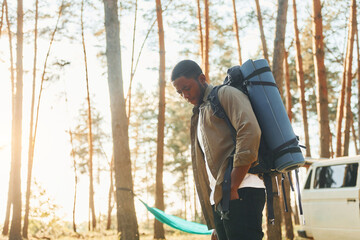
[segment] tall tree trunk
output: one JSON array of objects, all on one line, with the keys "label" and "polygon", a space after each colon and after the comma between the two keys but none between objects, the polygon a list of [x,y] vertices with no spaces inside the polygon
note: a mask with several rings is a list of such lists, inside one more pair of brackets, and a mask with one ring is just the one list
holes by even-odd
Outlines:
[{"label": "tall tree trunk", "polygon": [[111,215],[113,206],[112,201],[112,196],[114,192],[113,179],[113,173],[114,157],[112,156],[110,164],[110,184],[108,196],[108,208],[107,223],[106,230],[110,230],[111,226]]},{"label": "tall tree trunk", "polygon": [[84,58],[85,76],[86,81],[87,99],[88,108],[87,112],[88,116],[87,122],[88,126],[88,133],[89,155],[88,165],[89,175],[89,208],[91,212],[92,228],[93,231],[96,227],[96,219],[94,203],[94,197],[93,174],[93,142],[92,127],[91,104],[90,100],[89,79],[88,77],[87,58],[85,40],[84,33],[83,18],[84,0],[82,0],[81,7],[81,28],[82,42]]},{"label": "tall tree trunk", "polygon": [[281,97],[283,94],[283,67],[284,53],[285,49],[284,47],[285,35],[287,16],[288,0],[278,0],[278,9],[276,21],[276,31],[274,43],[274,47],[273,60],[272,69],[276,83],[280,91]]},{"label": "tall tree trunk", "polygon": [[[357,49],[357,76],[358,82],[357,80],[358,90],[358,135],[360,138],[360,50],[359,37],[357,24],[356,23],[356,27]],[[359,146],[360,144],[360,139],[359,141]]]},{"label": "tall tree trunk", "polygon": [[290,90],[290,77],[288,61],[288,53],[285,49],[284,52],[284,67],[285,83],[285,87],[286,99],[285,103],[287,112],[290,122],[292,121],[292,102]]},{"label": "tall tree trunk", "polygon": [[351,102],[352,78],[352,71],[353,49],[354,41],[356,26],[356,0],[352,0],[350,9],[350,13],[348,43],[349,49],[347,56],[347,68],[346,72],[347,76],[346,77],[347,81],[346,86],[345,112],[345,119],[344,140],[342,156],[348,156],[349,154],[350,133],[351,127],[351,117],[352,119]]},{"label": "tall tree trunk", "polygon": [[2,29],[4,17],[5,3],[5,1],[3,1],[1,7],[1,12],[0,27],[0,37],[2,33]]},{"label": "tall tree trunk", "polygon": [[210,82],[209,75],[209,48],[210,50],[209,35],[210,22],[209,13],[209,0],[204,0],[205,14],[205,40],[204,59],[204,73],[208,82]]},{"label": "tall tree trunk", "polygon": [[263,27],[262,16],[260,7],[259,0],[255,0],[256,5],[257,17],[259,24],[259,28],[261,36],[261,39],[263,51],[263,55],[264,57],[268,62],[270,64],[268,53],[267,47],[266,40]]},{"label": "tall tree trunk", "polygon": [[12,163],[13,173],[12,182],[13,180],[12,188],[12,218],[10,231],[9,235],[9,239],[12,240],[22,239],[21,232],[21,215],[22,209],[21,186],[21,160],[22,138],[22,112],[23,90],[23,21],[23,0],[17,0],[17,31],[16,38],[17,36],[16,65],[16,80],[15,103],[13,119],[14,131],[14,137],[12,140]]},{"label": "tall tree trunk", "polygon": [[357,139],[358,139],[356,135],[355,126],[354,128],[354,123],[353,114],[351,117],[351,128],[353,140],[355,149],[355,154],[358,155],[360,154],[359,149],[357,143]]},{"label": "tall tree trunk", "polygon": [[309,140],[308,123],[307,112],[305,96],[305,87],[304,78],[303,65],[301,53],[301,48],[300,41],[299,32],[297,24],[297,17],[296,0],[293,0],[294,31],[295,35],[295,44],[296,56],[295,61],[296,63],[297,81],[299,92],[299,100],[301,108],[302,117],[304,128],[304,132],[306,151],[306,157],[311,157],[311,152]]},{"label": "tall tree trunk", "polygon": [[76,213],[76,209],[77,191],[77,186],[78,180],[77,169],[77,165],[76,161],[75,152],[73,144],[73,136],[71,130],[69,126],[69,132],[71,148],[71,156],[73,160],[74,176],[74,192],[73,209],[72,216],[73,224],[72,222],[73,228],[73,230],[76,234],[77,230],[76,223],[76,217],[75,219]]},{"label": "tall tree trunk", "polygon": [[[54,31],[52,33],[49,46],[45,60],[45,61],[42,74],[40,87],[37,105],[37,109],[34,127],[34,133],[31,141],[31,145],[29,142],[29,147],[32,146],[29,149],[29,160],[27,190],[27,194],[28,196],[28,193],[30,198],[31,191],[31,181],[32,169],[34,154],[35,144],[36,142],[37,130],[39,114],[41,99],[43,88],[43,84],[45,80],[45,77],[47,65],[47,61],[50,54],[51,48],[54,40],[55,34],[57,31],[60,18],[61,17],[64,6],[64,0],[63,0],[60,6],[59,13],[58,12],[57,20]],[[26,233],[27,235],[28,222],[25,222],[26,221],[28,221],[28,216],[26,216],[24,221],[24,229],[22,230],[27,232]],[[36,60],[35,58],[36,54],[35,53],[34,60],[34,64]],[[29,200],[26,204],[30,204],[30,199]],[[36,77],[35,75],[34,78]],[[33,88],[35,87],[34,85]]]},{"label": "tall tree trunk", "polygon": [[[8,7],[7,2],[8,1],[4,0],[5,16],[5,17],[7,24],[7,28],[9,44],[10,60],[11,85],[11,91],[12,113],[12,119],[14,119],[15,95],[15,82],[13,62],[14,62],[13,57],[12,36],[11,27],[8,14]],[[4,224],[2,234],[5,236],[7,236],[9,232],[10,218],[11,209],[12,203],[12,194],[13,186],[12,188],[13,180],[12,181],[13,173],[13,165],[11,165],[9,181],[8,196]],[[12,122],[11,137],[13,139],[14,139],[14,135],[15,127],[17,127]],[[13,151],[11,151],[11,159],[13,159]]]},{"label": "tall tree trunk", "polygon": [[128,128],[125,101],[123,91],[123,87],[121,63],[120,34],[119,30],[118,9],[117,0],[103,0],[104,4],[106,40],[106,52],[108,71],[108,80],[111,112],[114,159],[117,212],[117,229],[120,235],[120,239],[133,240],[139,240],[138,226],[134,204],[133,185],[131,166],[129,143]]},{"label": "tall tree trunk", "polygon": [[[286,28],[287,16],[288,0],[278,0],[278,9],[276,21],[276,33],[274,43],[274,49],[272,69],[276,83],[278,87],[282,96],[283,76],[284,47],[285,33]],[[267,229],[268,239],[275,240],[281,239],[281,210],[279,206],[280,202],[279,201],[279,197],[274,195],[274,206],[275,224],[273,225],[268,222]],[[273,187],[278,187],[276,183],[273,183]]]},{"label": "tall tree trunk", "polygon": [[198,26],[200,42],[200,53],[202,62],[201,64],[203,67],[204,63],[204,41],[203,37],[202,22],[201,13],[200,0],[197,0],[197,10]]},{"label": "tall tree trunk", "polygon": [[[269,222],[267,217],[267,239],[272,240],[281,240],[282,233],[281,228],[282,219],[282,215],[279,190],[278,180],[278,176],[275,176],[271,177],[272,182],[273,196],[273,205],[274,211],[275,221],[273,224]],[[267,216],[268,214],[268,205],[267,207]]]},{"label": "tall tree trunk", "polygon": [[234,21],[233,27],[235,34],[237,43],[237,47],[239,59],[239,64],[242,65],[241,50],[239,34],[239,29],[238,25],[237,14],[235,0],[232,0],[233,5]]},{"label": "tall tree trunk", "polygon": [[[164,197],[163,176],[164,154],[164,138],[165,116],[165,57],[165,50],[164,31],[163,26],[162,11],[161,0],[156,0],[156,9],[158,26],[159,44],[159,54],[160,58],[159,73],[159,94],[158,117],[157,144],[156,171],[156,184],[155,203],[155,207],[161,210],[164,210]],[[165,234],[163,224],[157,220],[154,220],[154,239],[165,239]]]},{"label": "tall tree trunk", "polygon": [[133,80],[134,74],[134,57],[135,41],[136,33],[137,17],[138,1],[136,0],[135,3],[134,23],[133,29],[132,48],[131,63],[130,80],[129,87],[127,95],[128,105],[128,116],[127,114],[128,120],[128,126],[130,122],[131,110],[131,98],[132,92],[131,94]]},{"label": "tall tree trunk", "polygon": [[36,80],[37,52],[37,34],[38,28],[37,30],[38,22],[38,0],[36,0],[35,3],[35,18],[34,41],[34,49],[33,72],[33,77],[32,92],[31,107],[29,132],[29,139],[28,162],[28,166],[27,183],[26,200],[24,220],[23,232],[22,234],[24,238],[28,238],[28,232],[29,212],[30,206],[31,184],[32,173],[33,161],[34,150],[33,145],[33,123],[34,113],[35,91]]},{"label": "tall tree trunk", "polygon": [[314,59],[315,77],[317,88],[316,92],[317,102],[317,108],[319,128],[320,146],[320,157],[330,158],[329,144],[330,134],[328,110],[328,96],[326,75],[326,71],[324,63],[324,53],[323,30],[321,10],[321,4],[320,0],[313,0],[313,53]]},{"label": "tall tree trunk", "polygon": [[345,98],[346,82],[346,72],[347,66],[346,68],[347,63],[347,59],[348,51],[349,46],[347,44],[346,51],[343,66],[343,74],[341,82],[341,86],[340,95],[338,99],[337,107],[336,122],[336,150],[335,148],[336,157],[338,157],[342,156],[342,125],[344,114],[344,102]]},{"label": "tall tree trunk", "polygon": [[[289,240],[293,240],[294,238],[294,230],[292,220],[291,198],[290,193],[290,185],[289,180],[285,177],[284,181],[285,193],[285,199],[283,193],[281,196],[281,204],[282,216],[284,221],[283,222],[286,234],[286,239]],[[286,213],[285,204],[285,200],[286,198],[287,207],[287,211]]]}]

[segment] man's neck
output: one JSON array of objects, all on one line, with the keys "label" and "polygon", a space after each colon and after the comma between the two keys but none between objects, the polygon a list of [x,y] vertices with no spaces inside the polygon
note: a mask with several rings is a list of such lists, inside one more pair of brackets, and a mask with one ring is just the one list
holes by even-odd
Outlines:
[{"label": "man's neck", "polygon": [[205,93],[206,89],[208,86],[208,84],[206,83],[202,84],[199,82],[198,82],[201,92],[199,100],[199,103],[196,105],[199,106],[204,102],[203,100]]}]

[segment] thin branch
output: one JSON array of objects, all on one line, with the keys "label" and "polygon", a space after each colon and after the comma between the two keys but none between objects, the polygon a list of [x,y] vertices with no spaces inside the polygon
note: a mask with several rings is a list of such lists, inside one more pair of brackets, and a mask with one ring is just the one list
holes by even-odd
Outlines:
[{"label": "thin branch", "polygon": [[[142,51],[146,42],[146,41],[148,38],[157,20],[155,18],[152,23],[143,41],[137,58],[133,73],[133,77],[135,75],[139,61],[140,57],[142,53]],[[174,0],[169,0],[169,1],[166,7],[164,8],[163,13],[166,11],[172,2]],[[126,102],[128,97],[128,95],[125,100]]]},{"label": "thin branch", "polygon": [[4,11],[5,5],[5,1],[7,0],[4,0],[2,3],[1,13],[0,26],[0,37],[1,37],[3,22]]},{"label": "thin branch", "polygon": [[91,210],[92,229],[94,230],[96,226],[96,219],[94,205],[94,200],[93,179],[93,143],[92,128],[91,107],[90,97],[89,82],[88,72],[87,61],[86,47],[85,43],[84,28],[83,16],[84,8],[84,0],[82,0],[81,5],[81,27],[82,43],[84,56],[84,60],[86,79],[87,100],[88,106],[88,133],[89,155],[89,160],[88,162],[90,183],[89,196],[89,210]]},{"label": "thin branch", "polygon": [[[12,44],[11,27],[8,15],[8,7],[7,2],[8,1],[4,0],[5,12],[5,16],[7,24],[8,33],[10,57],[10,62],[11,82],[11,89],[12,109],[12,118],[14,118],[14,109],[15,89],[14,74],[13,59],[13,55],[12,48],[13,50]],[[9,229],[10,213],[12,201],[12,184],[13,180],[12,179],[13,174],[13,169],[11,166],[10,172],[10,176],[8,193],[8,197],[6,209],[6,214],[2,233],[4,236],[8,235]],[[14,127],[12,127],[12,136],[14,131]]]},{"label": "thin branch", "polygon": [[30,123],[29,130],[30,128],[29,139],[28,162],[27,188],[26,195],[25,213],[24,217],[23,236],[24,238],[28,238],[28,227],[29,219],[30,203],[31,183],[33,163],[34,150],[33,137],[33,127],[34,113],[35,91],[36,82],[37,54],[37,45],[38,23],[38,0],[36,0],[35,3],[35,18],[34,41],[34,49],[33,72],[32,95],[31,102]]},{"label": "thin branch", "polygon": [[33,143],[34,149],[35,147],[35,143],[37,131],[38,121],[40,105],[42,92],[43,90],[43,84],[45,80],[45,77],[47,65],[47,61],[50,54],[51,48],[54,40],[55,34],[57,31],[60,18],[62,14],[62,12],[64,8],[64,0],[62,0],[58,14],[57,21],[53,32],[52,33],[50,42],[49,46],[45,60],[42,74],[40,88],[38,99],[35,126],[34,132]]},{"label": "thin branch", "polygon": [[132,48],[131,63],[131,67],[130,80],[129,87],[126,99],[129,101],[128,108],[128,124],[129,124],[131,112],[131,93],[133,78],[134,74],[133,73],[134,55],[135,41],[136,33],[137,15],[138,4],[137,3],[138,1],[136,0],[135,3],[135,8],[133,34]]}]

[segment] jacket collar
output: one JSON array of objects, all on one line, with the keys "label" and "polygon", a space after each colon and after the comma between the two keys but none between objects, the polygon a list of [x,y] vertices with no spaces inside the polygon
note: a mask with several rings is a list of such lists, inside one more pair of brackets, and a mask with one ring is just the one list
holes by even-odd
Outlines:
[{"label": "jacket collar", "polygon": [[199,107],[206,102],[208,97],[210,93],[214,87],[210,84],[208,84],[206,88],[204,93],[203,100],[202,104],[198,106],[195,106],[193,109],[193,114],[197,114],[199,111]]},{"label": "jacket collar", "polygon": [[213,88],[214,87],[210,84],[208,84],[205,90],[205,92],[203,98],[203,103],[206,102],[208,97],[210,93]]}]

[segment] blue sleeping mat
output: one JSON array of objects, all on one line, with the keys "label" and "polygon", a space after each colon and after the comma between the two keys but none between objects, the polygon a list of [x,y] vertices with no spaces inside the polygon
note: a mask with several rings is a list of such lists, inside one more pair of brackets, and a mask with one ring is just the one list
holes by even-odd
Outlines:
[{"label": "blue sleeping mat", "polygon": [[245,83],[250,101],[254,112],[256,116],[262,131],[262,136],[267,146],[273,154],[275,156],[274,165],[275,170],[279,172],[286,172],[304,165],[305,161],[299,147],[298,140],[294,132],[289,119],[278,89],[271,71],[264,71],[257,74],[253,74],[257,70],[267,68],[269,67],[268,62],[264,59],[253,61],[248,59],[240,68],[241,73],[247,82]]}]

